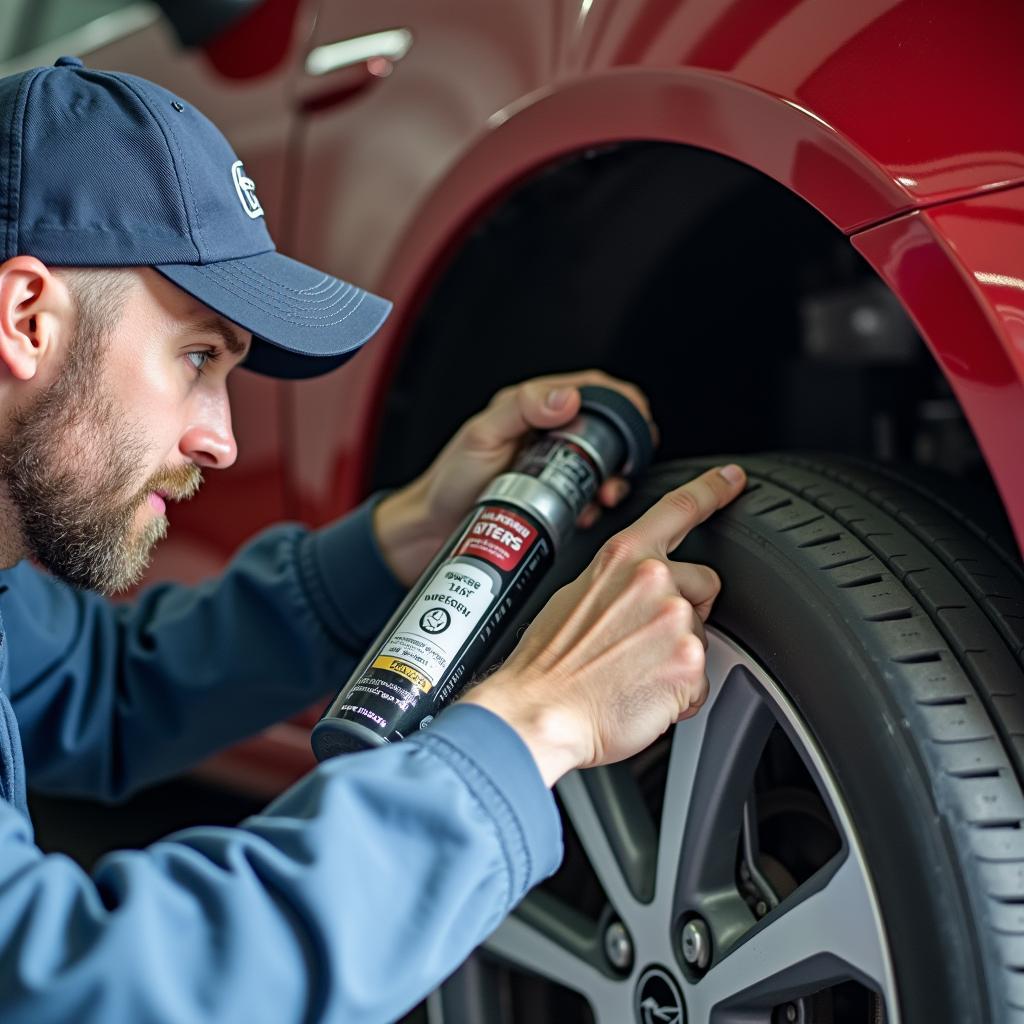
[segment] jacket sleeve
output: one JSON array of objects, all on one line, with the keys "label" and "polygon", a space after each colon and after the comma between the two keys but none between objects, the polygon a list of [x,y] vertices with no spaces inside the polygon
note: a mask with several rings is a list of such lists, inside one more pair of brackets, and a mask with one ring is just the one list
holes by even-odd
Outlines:
[{"label": "jacket sleeve", "polygon": [[62,855],[45,855],[32,843],[30,826],[19,812],[0,800],[0,1019],[9,1024],[144,1022],[348,1022],[388,1024],[402,1015],[447,976],[498,923],[528,888],[554,870],[562,850],[556,807],[527,749],[511,728],[483,708],[459,704],[442,714],[430,729],[400,744],[326,761],[268,807],[236,828],[191,828],[141,851],[110,853],[90,876]]},{"label": "jacket sleeve", "polygon": [[60,583],[26,563],[0,574],[7,589],[0,599],[9,644],[10,694],[21,731],[30,785],[43,791],[114,799],[184,768],[212,752],[285,718],[339,687],[404,593],[384,562],[372,533],[372,498],[345,518],[322,531],[287,523],[268,530],[244,547],[221,576],[197,586],[153,585],[131,604],[119,605]]}]

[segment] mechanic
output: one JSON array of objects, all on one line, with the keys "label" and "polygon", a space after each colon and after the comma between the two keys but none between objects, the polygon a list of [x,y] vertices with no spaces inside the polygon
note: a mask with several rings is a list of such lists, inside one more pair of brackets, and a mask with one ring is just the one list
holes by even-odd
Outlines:
[{"label": "mechanic", "polygon": [[[698,707],[706,695],[703,625],[720,586],[712,570],[666,557],[690,529],[741,492],[745,478],[738,466],[712,470],[669,495],[603,547],[591,567],[549,601],[507,663],[421,734],[397,745],[326,761],[239,828],[190,828],[142,850],[108,854],[90,873],[35,846],[26,803],[26,779],[43,791],[114,800],[293,713],[336,687],[489,479],[506,467],[525,432],[572,419],[583,383],[611,383],[647,410],[638,389],[594,371],[541,378],[505,390],[463,426],[421,477],[321,530],[282,524],[251,540],[218,578],[195,587],[154,585],[130,604],[113,605],[104,596],[136,583],[166,525],[164,500],[192,496],[204,470],[228,468],[236,454],[225,382],[235,365],[294,379],[338,366],[379,327],[388,303],[274,252],[253,183],[219,131],[190,105],[142,78],[87,69],[74,57],[1,80],[0,437],[0,809],[0,1018],[4,1023],[388,1021],[399,1017],[446,977],[561,858],[560,826],[550,787],[565,772],[630,756]],[[620,499],[625,483],[611,480],[601,494],[606,506]]]}]

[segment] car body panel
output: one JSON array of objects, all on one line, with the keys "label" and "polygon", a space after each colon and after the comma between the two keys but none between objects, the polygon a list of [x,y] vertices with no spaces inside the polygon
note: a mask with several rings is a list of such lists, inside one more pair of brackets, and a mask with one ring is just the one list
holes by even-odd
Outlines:
[{"label": "car body panel", "polygon": [[1024,92],[1017,47],[1024,25],[1024,7],[1010,3],[967,5],[951,0],[857,0],[856,4],[826,0],[737,0],[731,3],[658,0],[594,0],[584,24],[580,63],[586,66],[692,67],[719,73],[795,105],[821,120],[898,184],[911,204],[934,203],[982,186],[1021,180],[1024,160],[1015,121]]},{"label": "car body panel", "polygon": [[[409,330],[441,269],[476,223],[533,174],[569,155],[625,141],[660,140],[714,150],[763,173],[804,199],[847,235],[905,304],[962,402],[1018,534],[1024,541],[1024,477],[1018,460],[1022,385],[1019,184],[1024,181],[1024,145],[1018,128],[1024,84],[1016,43],[1024,36],[1024,5],[966,5],[950,0],[521,0],[513,4],[399,0],[267,0],[289,45],[254,49],[251,35],[228,31],[207,54],[181,54],[154,28],[89,55],[89,63],[147,74],[195,103],[222,126],[254,177],[280,249],[393,298],[397,310],[375,340],[339,374],[299,384],[262,381],[242,373],[233,386],[241,457],[238,469],[175,514],[174,529],[157,562],[156,575],[190,579],[212,572],[246,536],[283,514],[322,524],[354,505],[368,486],[380,401]],[[303,730],[284,724],[273,731],[276,747],[251,745],[217,769],[269,791],[310,765]],[[413,44],[399,60],[315,75],[304,70],[306,55],[315,48],[392,29],[408,29]]]},{"label": "car body panel", "polygon": [[[368,5],[324,5],[310,46],[399,25],[411,30],[414,45],[390,75],[352,101],[308,116],[303,141],[301,190],[321,198],[299,209],[294,244],[337,272],[356,276],[396,300],[396,313],[361,359],[358,380],[304,384],[295,436],[309,437],[309,423],[332,422],[295,461],[301,513],[318,522],[357,499],[369,474],[374,415],[396,354],[438,268],[477,219],[530,174],[568,154],[632,139],[671,141],[713,150],[760,170],[804,198],[842,230],[852,234],[910,211],[1007,186],[1021,179],[1024,157],[1013,120],[1024,82],[1005,34],[1024,27],[1024,9],[967,13],[957,5],[888,0],[852,5],[818,2],[528,2],[493,10],[450,0],[425,9],[405,0]],[[968,414],[997,476],[1003,474],[998,443],[985,440],[991,417],[982,409]],[[975,336],[976,359],[998,359],[1001,341]],[[959,385],[960,399],[971,404],[976,395]]]},{"label": "car body panel", "polygon": [[1013,188],[912,213],[854,236],[852,242],[900,298],[947,377],[981,445],[1022,548],[1024,544],[1024,424],[1024,247],[1021,240],[1024,221],[1024,189]]}]

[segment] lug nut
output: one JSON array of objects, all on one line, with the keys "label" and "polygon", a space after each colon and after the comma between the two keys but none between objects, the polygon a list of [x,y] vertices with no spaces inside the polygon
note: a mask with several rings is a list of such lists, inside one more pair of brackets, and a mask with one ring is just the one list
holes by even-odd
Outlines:
[{"label": "lug nut", "polygon": [[614,921],[607,928],[604,935],[604,949],[609,962],[618,970],[626,971],[632,966],[633,954],[632,944],[628,933],[622,922]]},{"label": "lug nut", "polygon": [[704,970],[710,962],[710,937],[706,924],[700,918],[694,918],[687,922],[682,931],[682,950],[684,959],[686,963],[700,970]]}]

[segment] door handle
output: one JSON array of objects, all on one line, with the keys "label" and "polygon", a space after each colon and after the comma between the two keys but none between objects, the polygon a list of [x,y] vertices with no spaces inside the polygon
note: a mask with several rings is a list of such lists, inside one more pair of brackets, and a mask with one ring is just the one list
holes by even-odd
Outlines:
[{"label": "door handle", "polygon": [[389,76],[397,63],[406,56],[413,42],[412,32],[405,28],[396,28],[316,46],[308,53],[305,63],[305,77],[299,98],[299,106],[304,112],[322,110],[353,98],[371,85]]}]

